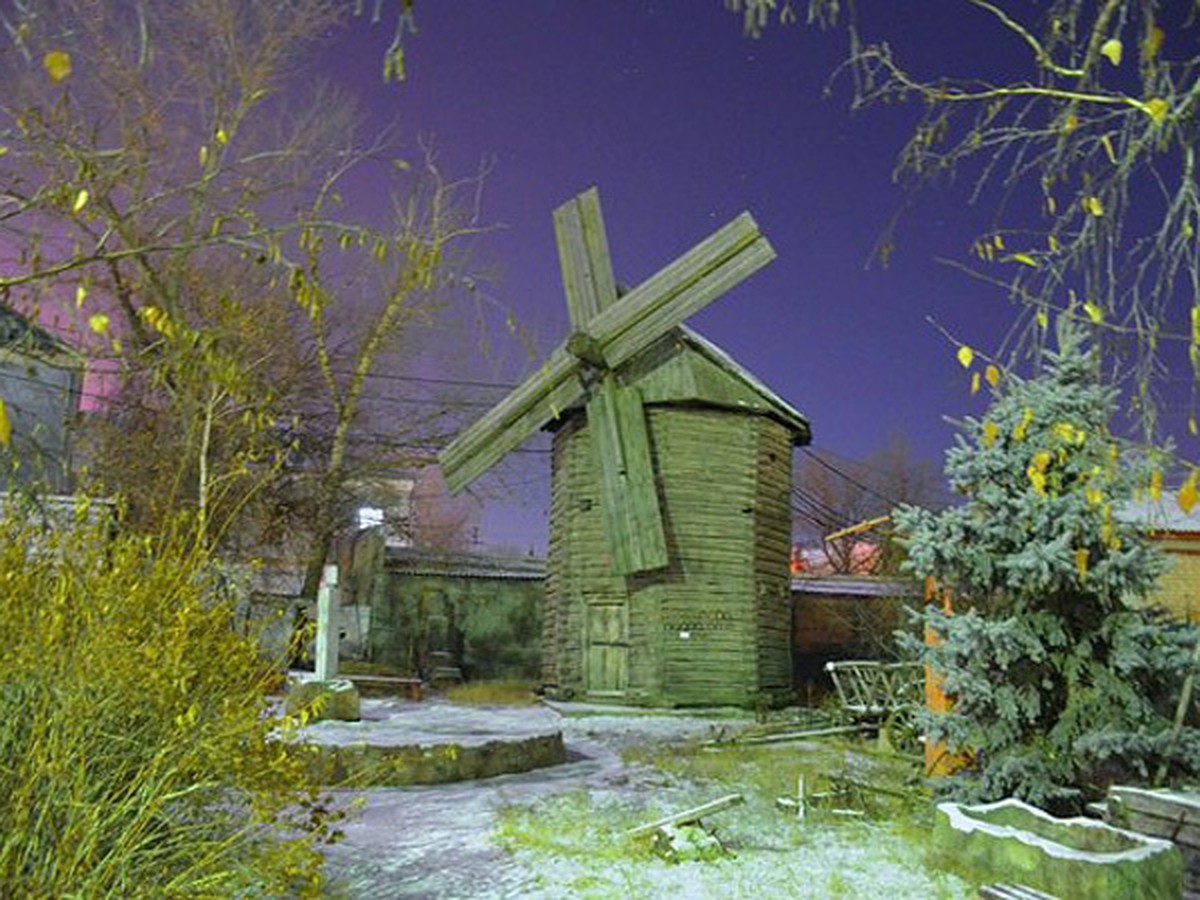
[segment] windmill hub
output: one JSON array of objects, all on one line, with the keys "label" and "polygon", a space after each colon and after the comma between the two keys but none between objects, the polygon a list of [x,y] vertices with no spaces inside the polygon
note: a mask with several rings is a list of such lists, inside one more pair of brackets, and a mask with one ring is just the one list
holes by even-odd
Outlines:
[{"label": "windmill hub", "polygon": [[565,345],[567,352],[596,369],[603,370],[609,368],[600,343],[591,335],[585,331],[574,331],[568,338]]}]

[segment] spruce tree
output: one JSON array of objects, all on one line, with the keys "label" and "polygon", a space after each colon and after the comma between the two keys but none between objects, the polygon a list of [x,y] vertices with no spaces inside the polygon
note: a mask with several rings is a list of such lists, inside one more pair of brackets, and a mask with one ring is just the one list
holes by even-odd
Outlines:
[{"label": "spruce tree", "polygon": [[957,610],[949,617],[930,605],[921,616],[941,644],[900,637],[943,677],[955,704],[949,715],[926,715],[930,740],[945,741],[951,752],[967,751],[971,764],[942,785],[962,800],[992,800],[1011,795],[1061,812],[1074,811],[1115,780],[1145,782],[1163,762],[1174,776],[1200,770],[1200,730],[1171,728],[1174,709],[1196,639],[1194,628],[1167,620],[1145,600],[1167,562],[1119,512],[1137,491],[1161,492],[1161,477],[1142,456],[1123,448],[1108,430],[1118,393],[1100,382],[1097,357],[1077,328],[1060,329],[1058,353],[1048,353],[1039,375],[1027,380],[989,370],[996,394],[983,419],[967,418],[945,462],[950,485],[966,502],[936,514],[909,505],[894,512],[897,530],[907,549],[906,569],[954,591]]}]

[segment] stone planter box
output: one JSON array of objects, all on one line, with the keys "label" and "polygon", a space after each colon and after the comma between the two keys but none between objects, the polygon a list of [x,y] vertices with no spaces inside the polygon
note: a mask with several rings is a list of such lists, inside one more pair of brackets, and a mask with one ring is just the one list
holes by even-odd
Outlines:
[{"label": "stone planter box", "polygon": [[997,802],[972,806],[953,803],[939,803],[930,845],[930,861],[970,878],[1020,884],[1062,897],[1092,900],[1177,900],[1181,893],[1182,864],[1178,850],[1170,843],[1082,817],[1061,819],[1013,798]]}]

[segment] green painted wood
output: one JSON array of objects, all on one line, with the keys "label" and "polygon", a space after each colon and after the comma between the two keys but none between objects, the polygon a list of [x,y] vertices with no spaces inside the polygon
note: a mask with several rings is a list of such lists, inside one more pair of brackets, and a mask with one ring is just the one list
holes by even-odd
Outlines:
[{"label": "green painted wood", "polygon": [[574,331],[586,331],[593,317],[616,302],[616,288],[597,188],[592,187],[555,210],[553,216],[558,250],[571,325]]},{"label": "green painted wood", "polygon": [[605,543],[598,474],[588,460],[591,454],[590,424],[582,413],[572,416],[554,438],[555,479],[551,539],[552,602],[563,607],[557,646],[544,654],[558,657],[558,685],[588,696],[588,667],[602,666],[588,646],[587,606],[624,603],[628,610],[628,683],[621,702],[679,706],[721,704],[753,705],[761,691],[786,691],[790,683],[790,607],[776,596],[778,586],[786,586],[790,527],[791,431],[772,417],[711,408],[650,406],[645,413],[650,444],[656,456],[669,563],[663,570],[613,579]]},{"label": "green painted wood", "polygon": [[640,394],[636,387],[622,387],[607,377],[586,406],[596,470],[600,484],[600,497],[607,543],[610,550],[614,574],[627,575],[663,567],[668,563],[650,448]]},{"label": "green painted wood", "polygon": [[602,311],[591,320],[588,330],[601,344],[610,366],[619,366],[774,258],[775,253],[748,212],[743,214],[623,296],[611,307]]},{"label": "green painted wood", "polygon": [[546,424],[558,418],[567,409],[584,398],[586,391],[578,376],[581,362],[562,348],[557,348],[540,369],[482,417],[466,429],[439,454],[439,461],[451,492],[456,492],[477,478],[508,453]]},{"label": "green painted wood", "polygon": [[628,686],[628,670],[629,658],[627,606],[623,604],[589,605],[587,607],[587,645],[586,684],[588,694],[596,696],[623,695]]}]

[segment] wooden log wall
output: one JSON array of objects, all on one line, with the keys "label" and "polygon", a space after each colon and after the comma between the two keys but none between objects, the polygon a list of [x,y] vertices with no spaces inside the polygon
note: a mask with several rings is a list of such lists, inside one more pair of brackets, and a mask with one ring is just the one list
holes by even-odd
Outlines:
[{"label": "wooden log wall", "polygon": [[556,433],[553,457],[553,489],[545,626],[544,679],[548,686],[583,694],[587,692],[588,606],[628,605],[626,702],[669,705],[753,704],[760,691],[787,691],[790,686],[790,602],[787,563],[790,540],[791,437],[785,428],[767,417],[705,407],[651,406],[647,411],[670,562],[666,568],[627,579],[611,577],[592,450],[583,416],[575,416]]}]

